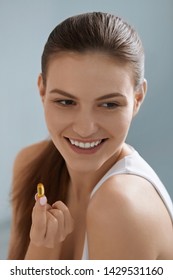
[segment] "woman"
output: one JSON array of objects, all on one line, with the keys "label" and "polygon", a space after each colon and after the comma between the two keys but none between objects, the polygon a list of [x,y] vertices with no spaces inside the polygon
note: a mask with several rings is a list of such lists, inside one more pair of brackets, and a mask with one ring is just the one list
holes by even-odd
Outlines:
[{"label": "woman", "polygon": [[[18,155],[15,162],[12,194],[13,216],[11,239],[9,251],[9,259],[152,259],[173,259],[173,230],[172,225],[173,215],[172,202],[166,190],[153,170],[140,156],[133,148],[125,143],[129,128],[144,99],[146,91],[146,82],[144,78],[144,54],[142,44],[135,30],[120,18],[106,13],[89,13],[69,18],[57,26],[50,35],[44,49],[42,57],[42,71],[38,79],[38,86],[45,114],[46,123],[49,131],[51,139],[35,144],[22,150]],[[39,181],[45,185],[45,196],[40,198],[36,194],[36,202],[34,198]]]}]

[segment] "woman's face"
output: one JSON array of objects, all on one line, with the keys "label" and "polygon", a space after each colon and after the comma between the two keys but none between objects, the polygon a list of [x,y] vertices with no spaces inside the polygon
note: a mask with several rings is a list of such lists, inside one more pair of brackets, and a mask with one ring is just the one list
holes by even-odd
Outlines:
[{"label": "woman's face", "polygon": [[62,155],[70,168],[77,171],[85,171],[85,172],[97,170],[105,163],[117,157],[122,148],[124,142],[126,138],[133,116],[136,112],[143,97],[143,92],[134,93],[134,82],[130,70],[127,66],[111,60],[108,56],[98,53],[78,54],[70,53],[68,54],[62,54],[51,60],[48,69],[46,80],[46,85],[44,88],[41,75],[39,78],[38,83],[44,107],[46,123],[52,139],[55,145]]}]

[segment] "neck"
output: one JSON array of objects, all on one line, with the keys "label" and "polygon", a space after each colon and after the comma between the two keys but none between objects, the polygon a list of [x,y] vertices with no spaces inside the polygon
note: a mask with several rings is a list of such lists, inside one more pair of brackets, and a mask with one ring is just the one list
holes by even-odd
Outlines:
[{"label": "neck", "polygon": [[77,200],[81,200],[88,199],[92,190],[96,184],[98,180],[98,172],[80,172],[73,170],[72,171],[69,167],[68,169],[70,177],[70,188],[73,195],[76,199]]},{"label": "neck", "polygon": [[67,166],[70,177],[70,188],[71,192],[76,200],[79,201],[83,201],[88,200],[93,189],[98,182],[113,165],[115,163],[129,153],[126,148],[122,148],[120,151],[113,156],[107,161],[98,169],[93,171],[82,171],[74,170],[68,166]]}]

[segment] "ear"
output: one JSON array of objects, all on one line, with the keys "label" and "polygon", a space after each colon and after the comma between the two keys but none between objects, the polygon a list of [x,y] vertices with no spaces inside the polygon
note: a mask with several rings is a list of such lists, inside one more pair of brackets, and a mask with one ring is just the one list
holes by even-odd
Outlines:
[{"label": "ear", "polygon": [[45,96],[45,86],[44,86],[42,74],[39,74],[37,83],[40,95],[42,102],[44,102]]},{"label": "ear", "polygon": [[145,78],[142,84],[141,84],[139,88],[134,94],[134,104],[133,113],[133,117],[136,116],[136,115],[138,112],[142,103],[143,103],[144,99],[146,95],[147,89],[147,82]]}]

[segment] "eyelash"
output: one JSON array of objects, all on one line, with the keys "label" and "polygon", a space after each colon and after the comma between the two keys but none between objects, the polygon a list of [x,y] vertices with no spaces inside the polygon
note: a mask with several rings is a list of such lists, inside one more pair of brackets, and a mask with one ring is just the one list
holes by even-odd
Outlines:
[{"label": "eyelash", "polygon": [[[120,106],[118,103],[112,102],[108,102],[106,103],[106,102],[102,104],[102,107],[109,109],[114,109]],[[107,105],[109,104],[111,106],[103,106],[103,104],[108,104]]]},{"label": "eyelash", "polygon": [[[76,102],[72,100],[68,100],[68,99],[66,100],[56,100],[52,102],[57,103],[61,106],[66,107],[77,105],[76,104]],[[99,105],[99,107],[103,107],[112,110],[110,109],[114,109],[120,106],[118,103],[114,102],[104,102],[106,103],[101,103],[103,104]],[[109,105],[108,104],[111,106],[102,106],[105,104]],[[63,104],[64,101],[66,104]]]},{"label": "eyelash", "polygon": [[[55,103],[57,103],[63,106],[67,106],[65,107],[69,106],[77,104],[72,100],[55,100]],[[61,102],[65,102],[68,103],[68,104],[64,104]],[[69,104],[69,103],[70,103],[71,104]]]}]

